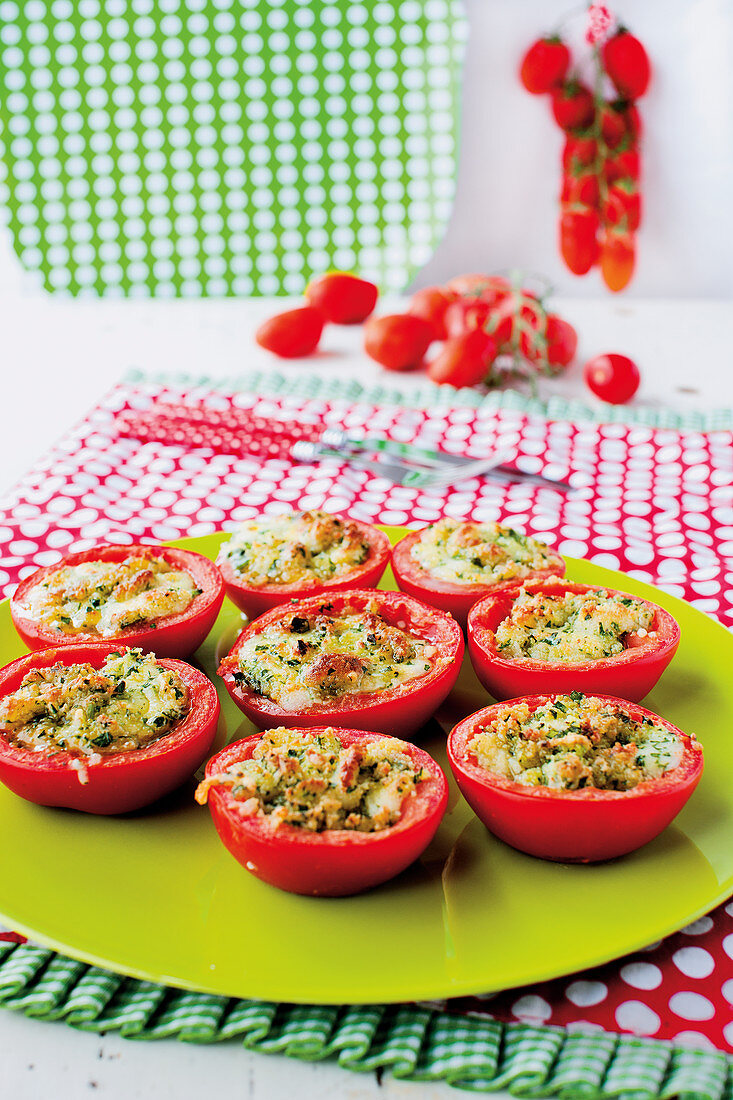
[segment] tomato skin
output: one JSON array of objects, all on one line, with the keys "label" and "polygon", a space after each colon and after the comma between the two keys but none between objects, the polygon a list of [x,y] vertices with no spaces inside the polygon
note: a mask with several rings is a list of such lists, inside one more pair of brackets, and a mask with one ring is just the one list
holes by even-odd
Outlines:
[{"label": "tomato skin", "polygon": [[609,225],[618,225],[623,223],[625,230],[633,232],[639,228],[641,217],[641,196],[638,190],[615,184],[611,184],[608,189],[607,200],[604,206],[603,213],[604,222]]},{"label": "tomato skin", "polygon": [[485,330],[492,308],[490,304],[477,298],[462,298],[453,302],[447,307],[445,315],[446,339],[456,338],[476,330]]},{"label": "tomato skin", "polygon": [[623,179],[627,179],[636,182],[640,179],[640,158],[638,150],[629,149],[616,154],[604,163],[604,173],[606,180],[609,185]]},{"label": "tomato skin", "polygon": [[329,272],[312,281],[305,289],[304,295],[308,304],[318,310],[324,319],[330,323],[349,325],[363,322],[374,310],[378,296],[378,289],[375,284],[349,273],[341,272]]},{"label": "tomato skin", "polygon": [[560,199],[562,203],[575,203],[589,207],[596,208],[599,201],[599,187],[597,175],[590,173],[576,175],[564,175]]},{"label": "tomato skin", "polygon": [[[650,692],[675,655],[680,639],[679,626],[671,615],[658,605],[643,601],[655,614],[652,627],[657,636],[614,656],[593,661],[583,661],[573,664],[502,657],[496,646],[495,631],[508,614],[520,591],[520,584],[502,586],[474,606],[468,616],[468,650],[476,675],[489,693],[496,699],[509,699],[527,694],[566,693],[576,690],[586,693],[617,694],[636,703]],[[541,593],[558,597],[597,591],[599,587],[550,579],[526,583],[525,588],[530,594]],[[603,587],[610,594],[630,595]]]},{"label": "tomato skin", "polygon": [[431,286],[418,291],[411,298],[408,309],[411,314],[421,317],[432,325],[434,340],[445,340],[448,335],[445,323],[445,315],[448,308],[455,299],[455,294],[438,286]]},{"label": "tomato skin", "polygon": [[365,325],[364,334],[364,349],[369,356],[388,370],[403,371],[415,369],[419,367],[428,348],[434,337],[432,324],[422,317],[406,314],[393,314],[370,319]]},{"label": "tomato skin", "polygon": [[635,363],[629,358],[617,353],[608,353],[594,357],[584,365],[584,378],[591,391],[602,400],[612,404],[623,404],[634,396],[640,384],[640,373]]},{"label": "tomato skin", "polygon": [[586,210],[563,210],[560,220],[560,251],[566,265],[576,276],[586,274],[597,261],[598,255],[597,233],[599,225],[598,213],[590,208]]},{"label": "tomato skin", "polygon": [[520,79],[526,90],[533,94],[541,94],[549,92],[563,81],[569,67],[571,58],[569,48],[556,36],[541,39],[532,44],[524,55],[520,68]]},{"label": "tomato skin", "polygon": [[282,358],[298,358],[308,356],[316,350],[323,330],[324,320],[320,311],[309,305],[285,311],[272,317],[259,326],[255,334],[255,340],[263,348]]},{"label": "tomato skin", "polygon": [[591,138],[585,138],[569,135],[565,141],[562,157],[562,164],[565,172],[572,174],[581,169],[594,165],[597,154],[597,142]]},{"label": "tomato skin", "polygon": [[647,53],[641,42],[627,31],[622,30],[606,41],[602,49],[602,60],[605,71],[622,97],[632,100],[640,98],[647,90],[651,76],[651,67]]},{"label": "tomato skin", "polygon": [[619,292],[627,286],[633,276],[635,264],[635,243],[632,233],[620,233],[606,232],[600,243],[600,264],[602,277],[607,287],[614,292]]},{"label": "tomato skin", "polygon": [[[448,788],[442,769],[426,752],[407,742],[401,742],[399,748],[425,770],[425,777],[417,786],[415,796],[407,799],[401,817],[394,825],[373,834],[343,830],[327,830],[317,833],[288,824],[273,828],[266,818],[242,815],[238,810],[239,804],[225,788],[211,787],[208,793],[208,804],[220,838],[230,853],[248,870],[262,880],[286,891],[313,896],[345,896],[363,891],[394,877],[416,860],[433,839],[447,806]],[[237,761],[250,758],[262,735],[258,734],[225,747],[206,764],[206,777]],[[380,735],[361,730],[339,729],[337,735],[343,745],[351,745],[381,739]],[[315,735],[327,733],[328,726],[311,727]]]},{"label": "tomato skin", "polygon": [[600,113],[600,122],[602,135],[606,145],[609,149],[613,150],[623,142],[627,134],[627,124],[624,116],[614,105],[604,104]]},{"label": "tomato skin", "polygon": [[391,545],[386,534],[370,524],[350,519],[349,522],[357,526],[364,542],[369,543],[370,551],[366,561],[345,574],[326,581],[320,581],[314,575],[311,583],[272,584],[265,586],[249,586],[225,559],[218,565],[225,583],[227,597],[252,620],[272,609],[290,601],[322,594],[326,596],[333,592],[355,587],[368,588],[377,587],[390,559]]},{"label": "tomato skin", "polygon": [[[491,722],[502,708],[502,704],[486,707],[459,723],[449,735],[447,748],[450,765],[463,796],[486,827],[503,841],[520,850],[540,858],[562,862],[597,862],[622,856],[649,842],[665,828],[680,811],[695,789],[703,771],[703,753],[700,745],[666,720],[635,704],[611,696],[597,695],[601,702],[618,705],[635,720],[650,718],[673,732],[683,743],[683,755],[679,766],[657,778],[644,781],[628,791],[609,791],[587,788],[569,791],[521,785],[482,768],[467,747],[478,727]],[[553,695],[533,695],[520,700],[529,706],[531,712],[555,699]]]},{"label": "tomato skin", "polygon": [[589,89],[574,82],[570,82],[562,86],[553,92],[552,99],[552,111],[557,124],[565,131],[585,128],[594,120],[595,106],[593,96]]},{"label": "tomato skin", "polygon": [[477,273],[455,276],[445,284],[445,290],[461,297],[470,297],[492,302],[495,296],[509,291],[511,287],[510,281],[503,277]]},{"label": "tomato skin", "polygon": [[569,365],[576,353],[578,340],[577,333],[573,326],[563,319],[556,315],[550,314],[547,318],[546,338],[547,342],[546,356],[550,365],[561,368]]},{"label": "tomato skin", "polygon": [[[148,544],[102,545],[83,551],[64,555],[59,563],[39,569],[21,582],[10,602],[10,610],[14,625],[24,643],[33,651],[52,647],[109,645],[120,644],[167,657],[185,657],[191,655],[202,643],[214,624],[224,598],[224,582],[217,566],[208,559],[192,551]],[[126,628],[114,637],[84,634],[63,635],[26,617],[20,607],[28,591],[45,577],[64,566],[73,566],[96,560],[115,562],[139,553],[154,554],[178,569],[188,572],[202,591],[183,613],[156,620],[157,626]]]},{"label": "tomato skin", "polygon": [[[460,585],[437,578],[424,569],[411,555],[412,548],[423,531],[415,531],[407,535],[394,546],[392,552],[392,567],[395,578],[401,590],[431,606],[448,613],[465,629],[469,613],[474,604],[492,592],[497,585],[484,584]],[[527,581],[544,577],[561,576],[565,573],[565,561],[552,551],[552,565],[546,570],[532,572],[526,577]]]},{"label": "tomato skin", "polygon": [[497,353],[496,341],[482,329],[474,329],[463,334],[446,340],[440,352],[428,365],[428,377],[437,384],[450,384],[457,388],[473,386],[485,380]]},{"label": "tomato skin", "polygon": [[[394,591],[354,589],[332,595],[298,601],[296,605],[276,607],[245,627],[229,653],[222,661],[218,670],[232,699],[253,723],[266,730],[281,725],[305,728],[326,725],[347,728],[355,727],[385,734],[407,737],[419,730],[449,693],[457,678],[464,649],[463,636],[457,623],[449,616],[410,597]],[[436,646],[438,652],[432,668],[426,675],[387,691],[351,697],[350,701],[316,704],[297,713],[285,710],[276,702],[254,693],[234,680],[239,649],[247,639],[297,611],[298,615],[316,614],[326,603],[337,613],[346,606],[362,610],[375,601],[378,611],[391,623],[404,622],[413,632]]]},{"label": "tomato skin", "polygon": [[[27,800],[41,805],[64,807],[96,814],[118,814],[140,809],[180,786],[196,769],[208,755],[215,737],[220,708],[215,688],[202,672],[179,660],[159,659],[161,665],[178,673],[189,690],[190,708],[184,719],[168,734],[146,748],[110,754],[97,763],[87,765],[88,783],[81,784],[78,771],[69,765],[78,757],[68,752],[42,754],[12,746],[0,731],[0,779],[10,790]],[[17,690],[25,674],[33,669],[47,667],[58,662],[66,665],[88,663],[99,669],[109,653],[125,651],[128,647],[108,643],[103,646],[71,645],[41,650],[17,659],[0,670],[0,698]]]}]

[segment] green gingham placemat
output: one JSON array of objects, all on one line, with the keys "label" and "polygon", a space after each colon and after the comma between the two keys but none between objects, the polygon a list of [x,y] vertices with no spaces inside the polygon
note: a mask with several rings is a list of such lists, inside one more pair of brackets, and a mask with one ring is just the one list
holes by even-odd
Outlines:
[{"label": "green gingham placemat", "polygon": [[[483,1017],[458,1015],[421,1005],[311,1006],[240,1000],[171,988],[109,972],[63,956],[48,948],[0,942],[0,1005],[39,1019],[62,1020],[76,1028],[98,1033],[116,1030],[127,1039],[172,1039],[204,1043],[238,1039],[249,1049],[312,1061],[333,1058],[345,1069],[366,1072],[386,1069],[396,1077],[417,1081],[441,1081],[469,1091],[488,1092],[503,1088],[520,1097],[558,1096],[563,1100],[591,1100],[614,1097],[623,1100],[733,1100],[733,1059],[721,1052],[677,1047],[672,1043],[601,1032],[501,1023]],[[473,407],[512,409],[557,419],[606,420],[654,427],[723,430],[733,426],[733,409],[684,414],[646,407],[594,407],[556,397],[543,402],[514,391],[488,393],[425,385],[415,391],[320,377],[307,373],[294,378],[272,372],[253,372],[234,379],[132,372],[126,380],[255,392],[264,395],[427,407],[461,404]]]}]

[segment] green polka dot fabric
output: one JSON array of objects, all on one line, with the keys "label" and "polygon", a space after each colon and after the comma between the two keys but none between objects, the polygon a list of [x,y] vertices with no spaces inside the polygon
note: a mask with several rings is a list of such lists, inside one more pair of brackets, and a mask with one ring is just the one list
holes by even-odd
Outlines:
[{"label": "green polka dot fabric", "polygon": [[465,1091],[491,1092],[503,1087],[518,1096],[558,1096],[564,1100],[672,1100],[729,1100],[733,1092],[733,1060],[716,1051],[675,1048],[669,1043],[603,1033],[571,1033],[559,1028],[499,1023],[484,1017],[458,1016],[420,1005],[317,1006],[245,1001],[173,989],[107,972],[35,946],[0,943],[0,1004],[39,1019],[64,1020],[76,1028],[97,1033],[117,1030],[128,1039],[149,1040],[168,1038],[204,1043],[237,1040],[249,1049],[311,1061],[334,1059],[345,1069],[360,1071],[384,1070],[399,1078],[415,1081],[444,1081]]},{"label": "green polka dot fabric", "polygon": [[448,220],[454,192],[461,64],[466,26],[459,0],[0,0],[0,197],[20,260],[51,290],[74,294],[198,296],[298,294],[312,274],[331,268],[355,269],[387,290],[400,290],[432,253]]}]

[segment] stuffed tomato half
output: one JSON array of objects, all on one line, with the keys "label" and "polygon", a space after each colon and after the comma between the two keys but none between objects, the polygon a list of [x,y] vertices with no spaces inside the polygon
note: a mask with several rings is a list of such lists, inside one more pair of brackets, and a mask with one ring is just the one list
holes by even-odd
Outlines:
[{"label": "stuffed tomato half", "polygon": [[138,544],[118,545],[106,544],[64,556],[58,564],[39,569],[21,582],[9,605],[14,625],[26,645],[33,650],[64,645],[121,644],[152,651],[161,656],[184,657],[193,653],[205,639],[215,621],[224,597],[224,583],[216,564],[196,552],[169,547]]},{"label": "stuffed tomato half", "polygon": [[511,528],[494,523],[477,523],[443,519],[428,527],[407,535],[396,544],[392,552],[392,568],[400,589],[436,608],[451,613],[464,629],[469,611],[476,602],[499,586],[527,579],[564,575],[565,561],[547,545]]},{"label": "stuffed tomato half", "polygon": [[294,598],[305,598],[322,593],[328,594],[350,588],[369,588],[377,585],[389,561],[390,543],[385,533],[368,524],[318,511],[309,511],[276,516],[264,515],[244,522],[221,548],[217,562],[225,581],[227,596],[252,619]]},{"label": "stuffed tomato half", "polygon": [[210,760],[196,795],[198,802],[207,802],[219,835],[229,852],[252,874],[275,887],[300,894],[334,896],[354,894],[392,878],[416,860],[431,841],[445,812],[448,796],[447,783],[440,767],[426,752],[404,741],[360,730],[313,727],[305,730],[280,728],[229,745]]},{"label": "stuffed tomato half", "polygon": [[90,646],[71,645],[38,651],[15,660],[0,670],[0,781],[21,797],[42,805],[72,808],[96,814],[118,814],[142,808],[180,785],[195,772],[210,751],[215,737],[220,707],[215,688],[203,673],[183,662],[109,644]]},{"label": "stuffed tomato half", "polygon": [[302,727],[329,725],[407,736],[420,729],[448,694],[457,679],[464,648],[462,632],[453,618],[401,593],[378,590],[356,590],[296,602],[276,608],[247,625],[218,669],[233,700],[254,724],[265,729],[283,725]]},{"label": "stuffed tomato half", "polygon": [[611,589],[553,579],[502,587],[476,604],[469,613],[467,637],[470,657],[477,676],[494,698],[507,699],[529,694],[578,690],[617,695],[638,702],[652,689],[676,653],[680,638],[679,625],[666,610],[648,601]]},{"label": "stuffed tomato half", "polygon": [[683,808],[699,781],[703,768],[703,752],[697,741],[657,715],[631,702],[608,696],[587,696],[575,691],[569,695],[532,696],[490,706],[466,718],[453,729],[448,740],[449,761],[460,790],[480,820],[499,838],[519,850],[541,858],[565,862],[593,862],[617,857],[637,849],[657,836]]}]

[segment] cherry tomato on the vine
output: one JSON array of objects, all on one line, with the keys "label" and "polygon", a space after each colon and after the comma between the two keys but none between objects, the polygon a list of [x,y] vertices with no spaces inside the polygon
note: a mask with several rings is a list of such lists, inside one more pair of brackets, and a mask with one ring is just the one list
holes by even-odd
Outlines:
[{"label": "cherry tomato on the vine", "polygon": [[562,157],[563,170],[567,173],[574,174],[583,168],[587,168],[593,165],[597,156],[597,142],[592,138],[580,137],[569,135],[565,141]]},{"label": "cherry tomato on the vine", "polygon": [[636,100],[647,91],[651,75],[651,67],[648,56],[641,42],[622,27],[615,35],[607,40],[602,49],[602,58],[604,69],[621,95],[627,99]]},{"label": "cherry tomato on the vine", "polygon": [[615,353],[606,353],[593,358],[584,365],[584,377],[587,385],[601,400],[614,404],[624,404],[636,393],[640,383],[640,374],[637,366],[629,357]]},{"label": "cherry tomato on the vine", "polygon": [[597,211],[590,209],[584,210],[563,212],[560,221],[560,251],[567,266],[575,275],[585,275],[596,262],[598,256],[597,233],[599,226],[599,220]]},{"label": "cherry tomato on the vine", "polygon": [[600,123],[602,135],[606,146],[612,150],[621,145],[627,136],[627,123],[624,115],[615,105],[604,104],[600,112]]},{"label": "cherry tomato on the vine", "polygon": [[561,194],[561,203],[576,203],[590,207],[596,207],[599,200],[599,188],[598,177],[593,173],[584,173],[584,174],[564,176]]},{"label": "cherry tomato on the vine", "polygon": [[496,341],[482,329],[475,329],[446,340],[439,354],[428,363],[428,376],[434,382],[442,384],[447,383],[457,387],[472,386],[485,380],[497,353]]},{"label": "cherry tomato on the vine", "polygon": [[615,292],[621,291],[629,282],[633,274],[635,263],[635,245],[633,233],[607,231],[600,243],[600,266],[603,279],[609,289]]},{"label": "cherry tomato on the vine", "polygon": [[570,64],[570,51],[557,35],[537,40],[525,54],[520,67],[520,79],[527,91],[533,94],[545,94],[563,82]]},{"label": "cherry tomato on the vine", "polygon": [[625,179],[638,181],[640,177],[640,158],[638,150],[630,149],[621,152],[615,153],[613,157],[604,162],[604,175],[609,185],[619,180]]},{"label": "cherry tomato on the vine", "polygon": [[373,311],[378,297],[378,289],[375,284],[348,273],[340,272],[329,272],[312,281],[306,288],[304,295],[309,305],[319,310],[325,320],[337,324],[355,324],[363,322]]},{"label": "cherry tomato on the vine", "polygon": [[402,371],[414,369],[420,366],[426,351],[434,337],[433,325],[423,318],[409,314],[394,314],[371,319],[366,323],[364,331],[364,348],[368,355],[389,370]]},{"label": "cherry tomato on the vine", "polygon": [[456,297],[455,293],[438,286],[431,286],[418,291],[412,296],[408,309],[410,313],[427,321],[432,325],[435,339],[442,340],[446,339],[448,335],[446,328],[446,311]]},{"label": "cherry tomato on the vine", "polygon": [[633,183],[618,182],[609,186],[603,212],[604,222],[609,225],[619,225],[624,227],[629,231],[635,231],[639,227],[641,216],[641,195]]},{"label": "cherry tomato on the vine", "polygon": [[556,121],[561,128],[565,130],[584,129],[593,121],[595,106],[593,95],[588,88],[574,81],[569,81],[553,92],[552,101],[552,110]]},{"label": "cherry tomato on the vine", "polygon": [[304,357],[312,353],[317,347],[323,330],[324,320],[322,313],[311,306],[304,306],[277,314],[262,324],[257,330],[255,336],[256,342],[265,349],[281,357],[288,358]]}]

